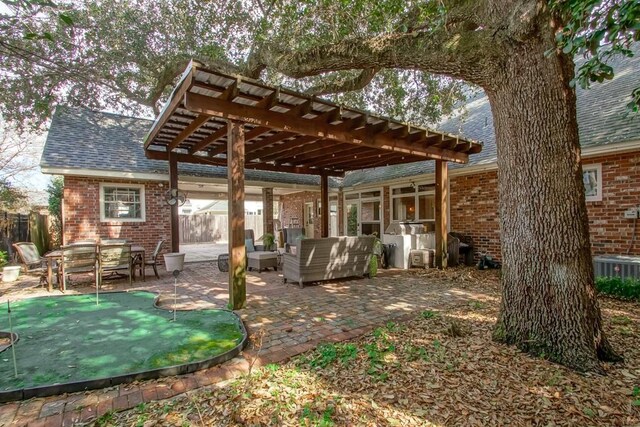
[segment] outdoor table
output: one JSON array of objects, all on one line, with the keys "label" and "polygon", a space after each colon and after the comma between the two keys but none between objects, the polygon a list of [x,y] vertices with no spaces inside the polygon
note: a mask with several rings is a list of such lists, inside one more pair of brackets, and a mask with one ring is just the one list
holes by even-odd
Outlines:
[{"label": "outdoor table", "polygon": [[[51,292],[52,290],[52,285],[53,265],[54,261],[59,261],[62,257],[62,250],[56,250],[49,252],[44,255],[47,261],[47,269],[48,291]],[[132,245],[131,250],[132,256],[139,255],[141,256],[144,264],[145,254],[145,250],[143,246],[137,245]],[[99,250],[100,245],[96,245],[97,250]]]}]

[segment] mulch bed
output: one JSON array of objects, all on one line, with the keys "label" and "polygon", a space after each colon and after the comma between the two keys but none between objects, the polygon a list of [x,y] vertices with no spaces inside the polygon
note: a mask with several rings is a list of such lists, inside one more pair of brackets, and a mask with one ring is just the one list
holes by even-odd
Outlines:
[{"label": "mulch bed", "polygon": [[336,344],[326,344],[282,364],[256,368],[244,377],[116,414],[106,414],[95,425],[325,425],[471,425],[604,425],[623,426],[640,424],[640,304],[601,298],[605,327],[614,347],[626,357],[623,364],[605,364],[606,376],[578,373],[540,358],[534,358],[491,340],[491,334],[498,310],[499,294],[497,273],[466,270],[415,272],[411,274],[451,279],[452,287],[478,290],[483,297],[444,311],[425,311],[403,324],[389,323],[358,339]]}]

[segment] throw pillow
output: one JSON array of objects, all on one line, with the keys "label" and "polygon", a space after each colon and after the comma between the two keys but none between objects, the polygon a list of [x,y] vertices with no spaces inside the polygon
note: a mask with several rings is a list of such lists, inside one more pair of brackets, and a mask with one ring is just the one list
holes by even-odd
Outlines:
[{"label": "throw pillow", "polygon": [[255,252],[255,247],[252,239],[246,239],[245,242],[246,252]]}]

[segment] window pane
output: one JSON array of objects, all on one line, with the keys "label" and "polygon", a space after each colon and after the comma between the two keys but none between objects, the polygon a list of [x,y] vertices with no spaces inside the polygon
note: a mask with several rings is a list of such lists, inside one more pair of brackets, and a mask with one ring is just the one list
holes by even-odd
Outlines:
[{"label": "window pane", "polygon": [[435,195],[420,195],[418,198],[419,207],[418,210],[419,215],[419,219],[423,219],[428,220],[435,219]]},{"label": "window pane", "polygon": [[400,221],[411,221],[415,220],[415,196],[406,196],[404,197],[393,198],[393,220]]},{"label": "window pane", "polygon": [[354,193],[350,194],[346,194],[345,198],[346,200],[350,200],[359,199],[359,194],[357,193]]},{"label": "window pane", "polygon": [[375,234],[376,236],[380,237],[380,223],[362,223],[361,227],[362,229],[362,235],[371,235]]},{"label": "window pane", "polygon": [[361,205],[361,222],[365,222],[378,221],[380,220],[380,201],[372,201],[370,202],[363,202]]},{"label": "window pane", "polygon": [[418,192],[426,192],[435,191],[435,184],[423,184],[418,186]]},{"label": "window pane", "polygon": [[142,219],[141,189],[137,188],[103,187],[104,201],[104,210],[106,218],[121,219]]},{"label": "window pane", "polygon": [[392,190],[392,194],[395,195],[404,194],[408,194],[415,193],[415,188],[411,186],[407,186],[409,187],[396,188]]},{"label": "window pane", "polygon": [[360,197],[363,198],[369,198],[380,197],[380,191],[372,191],[368,192],[364,192],[360,194]]},{"label": "window pane", "polygon": [[583,171],[583,180],[585,188],[585,195],[588,197],[598,197],[597,174],[597,170],[593,169],[591,170],[587,170]]}]

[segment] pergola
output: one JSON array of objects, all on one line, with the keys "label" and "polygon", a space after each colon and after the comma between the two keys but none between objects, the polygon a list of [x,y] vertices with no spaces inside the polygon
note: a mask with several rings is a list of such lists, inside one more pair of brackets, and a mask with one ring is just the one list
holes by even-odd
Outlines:
[{"label": "pergola", "polygon": [[[417,127],[355,109],[343,107],[321,99],[279,87],[272,87],[255,80],[208,70],[192,60],[148,134],[144,143],[146,156],[151,159],[167,160],[169,164],[170,189],[178,189],[177,163],[185,162],[227,167],[229,208],[229,276],[230,302],[234,309],[243,307],[245,300],[244,169],[250,169],[319,175],[321,184],[321,237],[327,237],[329,232],[328,176],[342,177],[347,171],[434,159],[436,163],[436,262],[439,267],[446,267],[447,205],[448,172],[447,162],[467,163],[468,155],[480,152],[483,146],[479,143],[448,134]],[[172,251],[179,251],[178,208],[175,204],[171,209]]]}]

